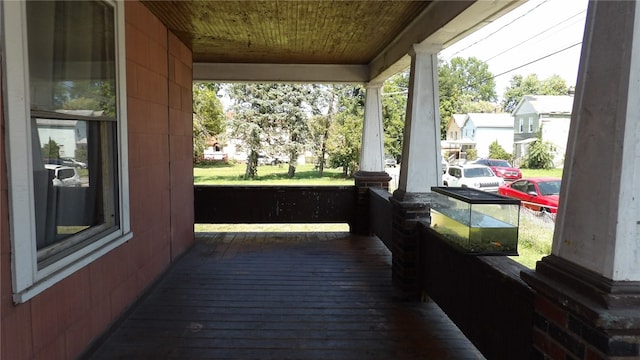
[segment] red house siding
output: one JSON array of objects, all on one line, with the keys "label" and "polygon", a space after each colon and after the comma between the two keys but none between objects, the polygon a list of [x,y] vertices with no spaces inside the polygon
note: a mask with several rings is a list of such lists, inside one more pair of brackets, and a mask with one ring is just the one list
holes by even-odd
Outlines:
[{"label": "red house siding", "polygon": [[0,359],[72,359],[78,356],[119,317],[168,266],[172,260],[185,251],[193,243],[192,103],[192,62],[190,50],[141,4],[132,0],[125,4],[129,161],[131,227],[134,235],[133,239],[43,292],[24,304],[14,305],[12,301],[10,244],[8,204],[7,167],[4,154],[4,122],[0,111],[1,138],[0,150],[0,256],[1,346]]}]

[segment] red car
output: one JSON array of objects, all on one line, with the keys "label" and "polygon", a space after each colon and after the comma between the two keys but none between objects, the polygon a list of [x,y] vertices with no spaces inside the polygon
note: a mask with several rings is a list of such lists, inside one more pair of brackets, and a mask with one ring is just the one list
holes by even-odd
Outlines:
[{"label": "red car", "polygon": [[522,174],[520,170],[511,166],[511,164],[505,160],[497,159],[481,159],[474,161],[474,163],[489,166],[496,175],[500,177],[504,178],[505,181],[514,181],[522,178]]},{"label": "red car", "polygon": [[525,178],[499,187],[498,193],[505,196],[520,199],[522,206],[529,208],[536,211],[547,212],[555,214],[557,211],[561,183],[561,179],[557,178]]}]

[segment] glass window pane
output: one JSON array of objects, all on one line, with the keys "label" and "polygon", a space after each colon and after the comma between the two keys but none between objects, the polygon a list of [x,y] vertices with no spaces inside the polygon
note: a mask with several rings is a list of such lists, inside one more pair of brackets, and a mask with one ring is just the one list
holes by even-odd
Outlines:
[{"label": "glass window pane", "polygon": [[38,266],[42,267],[65,256],[84,244],[118,228],[118,212],[116,117],[115,35],[114,14],[112,7],[100,1],[28,1],[27,6],[32,143],[36,229],[36,243],[38,251]]},{"label": "glass window pane", "polygon": [[36,224],[37,248],[41,249],[61,241],[92,227],[110,228],[116,225],[114,192],[116,185],[114,167],[114,145],[105,139],[113,138],[115,123],[107,122],[49,119],[36,118],[33,122],[35,131],[33,144],[34,162],[34,183],[36,207]]},{"label": "glass window pane", "polygon": [[113,8],[102,2],[78,1],[28,1],[27,6],[31,106],[32,110],[47,110],[51,111],[82,110],[84,116],[104,116],[115,118],[116,93],[115,88],[115,40]]}]

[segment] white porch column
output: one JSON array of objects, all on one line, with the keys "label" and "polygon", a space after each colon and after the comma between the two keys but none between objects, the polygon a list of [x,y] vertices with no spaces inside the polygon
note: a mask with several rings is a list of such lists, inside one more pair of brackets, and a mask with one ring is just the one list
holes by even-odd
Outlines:
[{"label": "white porch column", "polygon": [[640,7],[631,2],[591,1],[588,15],[575,100],[567,149],[559,213],[557,220],[553,246],[553,254],[585,268],[613,281],[640,281],[640,139]]},{"label": "white porch column", "polygon": [[366,94],[364,120],[362,134],[362,145],[360,157],[360,171],[371,172],[384,172],[384,139],[382,115],[381,96],[381,90],[382,84],[378,83],[369,83],[366,87]]},{"label": "white porch column", "polygon": [[440,122],[437,65],[438,63],[437,54],[441,47],[433,44],[415,44],[411,52],[411,62],[409,88],[400,175],[398,189],[405,193],[429,193],[431,186],[440,186],[442,176],[440,168],[441,157],[440,144]]},{"label": "white porch column", "polygon": [[640,8],[635,1],[601,1],[591,0],[588,9],[576,95],[572,116],[552,252],[537,263],[535,272],[521,271],[521,277],[534,291],[534,310],[538,319],[532,323],[538,337],[537,344],[555,342],[560,349],[537,348],[539,358],[554,358],[558,353],[597,358],[640,359],[640,280],[640,189],[640,46]]}]

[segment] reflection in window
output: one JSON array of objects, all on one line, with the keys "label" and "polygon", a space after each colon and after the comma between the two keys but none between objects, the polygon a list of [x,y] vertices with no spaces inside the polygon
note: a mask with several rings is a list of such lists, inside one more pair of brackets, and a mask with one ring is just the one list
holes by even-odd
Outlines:
[{"label": "reflection in window", "polygon": [[116,158],[116,120],[115,24],[113,7],[103,2],[73,2],[29,1],[27,7],[32,145],[38,266],[44,266],[63,257],[84,244],[118,228],[118,198]]}]

